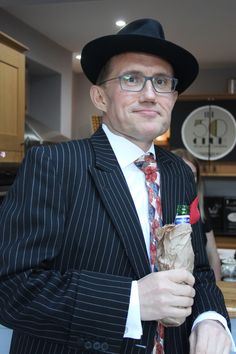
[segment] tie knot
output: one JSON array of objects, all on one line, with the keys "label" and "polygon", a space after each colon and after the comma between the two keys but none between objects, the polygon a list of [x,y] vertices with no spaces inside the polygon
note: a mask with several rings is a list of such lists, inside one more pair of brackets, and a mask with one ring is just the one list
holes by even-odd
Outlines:
[{"label": "tie knot", "polygon": [[152,153],[148,153],[150,154],[142,155],[141,157],[134,161],[135,165],[141,170],[143,171],[145,175],[156,174],[157,172],[157,164],[153,154]]}]

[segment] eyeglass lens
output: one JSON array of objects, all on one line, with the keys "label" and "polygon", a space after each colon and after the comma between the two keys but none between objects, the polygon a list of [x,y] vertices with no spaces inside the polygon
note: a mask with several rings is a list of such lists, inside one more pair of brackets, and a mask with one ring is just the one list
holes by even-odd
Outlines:
[{"label": "eyeglass lens", "polygon": [[128,73],[126,74],[125,74],[120,77],[120,81],[122,89],[129,91],[141,91],[144,87],[147,81],[151,80],[154,89],[158,92],[166,92],[164,93],[172,92],[174,91],[177,83],[177,80],[173,78],[166,76],[162,75],[158,76],[148,77],[142,75],[138,73]]}]

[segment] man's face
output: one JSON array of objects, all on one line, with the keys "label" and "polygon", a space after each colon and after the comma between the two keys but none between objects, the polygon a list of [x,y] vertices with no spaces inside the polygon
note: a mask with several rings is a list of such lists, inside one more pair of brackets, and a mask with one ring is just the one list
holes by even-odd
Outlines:
[{"label": "man's face", "polygon": [[[136,92],[124,91],[120,86],[119,79],[107,82],[100,87],[105,103],[103,109],[104,112],[103,121],[115,134],[123,136],[145,150],[149,148],[153,139],[167,131],[170,125],[172,109],[177,98],[177,92],[171,93],[159,93],[155,91],[150,80],[147,81],[142,91]],[[125,53],[112,57],[110,65],[111,71],[106,79],[117,77],[128,72],[138,72],[145,76],[164,75],[173,76],[173,71],[170,64],[157,56],[140,53]]]}]

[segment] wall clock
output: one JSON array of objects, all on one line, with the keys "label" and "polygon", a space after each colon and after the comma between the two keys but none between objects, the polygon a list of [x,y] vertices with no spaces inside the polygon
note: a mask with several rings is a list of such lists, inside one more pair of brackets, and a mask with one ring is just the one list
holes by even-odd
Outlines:
[{"label": "wall clock", "polygon": [[218,160],[230,153],[233,149],[236,143],[236,124],[234,116],[226,109],[216,105],[205,105],[194,110],[187,116],[182,125],[181,134],[182,140],[185,147],[188,150],[196,157],[203,160]]}]

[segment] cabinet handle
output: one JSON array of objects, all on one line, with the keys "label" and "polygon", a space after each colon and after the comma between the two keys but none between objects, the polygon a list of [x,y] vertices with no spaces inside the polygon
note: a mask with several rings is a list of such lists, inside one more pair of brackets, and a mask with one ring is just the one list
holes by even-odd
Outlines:
[{"label": "cabinet handle", "polygon": [[0,158],[6,158],[7,154],[5,151],[0,151]]}]

